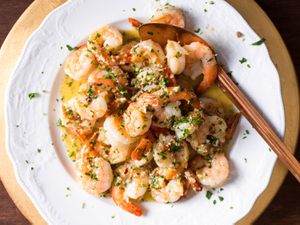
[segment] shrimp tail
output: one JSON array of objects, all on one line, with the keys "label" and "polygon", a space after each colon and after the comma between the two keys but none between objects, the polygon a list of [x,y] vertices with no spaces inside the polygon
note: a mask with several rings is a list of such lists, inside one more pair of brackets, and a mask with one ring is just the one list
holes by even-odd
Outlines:
[{"label": "shrimp tail", "polygon": [[216,67],[207,67],[204,72],[204,76],[202,81],[199,84],[197,88],[197,93],[200,94],[204,93],[207,89],[215,83],[217,76],[218,72],[218,68]]},{"label": "shrimp tail", "polygon": [[140,160],[142,158],[143,154],[147,153],[152,148],[152,144],[149,139],[148,139],[144,137],[140,139],[140,141],[136,148],[132,151],[131,155],[131,159],[136,160],[134,159]]},{"label": "shrimp tail", "polygon": [[128,18],[128,22],[134,27],[140,27],[143,23],[133,18]]},{"label": "shrimp tail", "polygon": [[124,210],[128,212],[137,216],[141,216],[142,214],[142,208],[134,204],[129,201],[126,201],[124,197],[124,190],[119,186],[113,186],[111,190],[112,197],[116,205],[117,205],[123,209]]},{"label": "shrimp tail", "polygon": [[170,99],[172,102],[180,100],[184,100],[189,101],[189,100],[194,98],[196,97],[192,92],[188,91],[182,91],[171,95],[170,98]]}]

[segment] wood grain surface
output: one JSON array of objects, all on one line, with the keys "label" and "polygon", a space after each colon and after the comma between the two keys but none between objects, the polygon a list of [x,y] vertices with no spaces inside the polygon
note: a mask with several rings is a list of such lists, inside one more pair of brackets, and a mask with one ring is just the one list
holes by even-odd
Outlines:
[{"label": "wood grain surface", "polygon": [[[300,78],[300,46],[299,42],[300,38],[300,28],[299,24],[300,18],[300,0],[257,0],[256,2],[263,8],[276,26],[283,38],[291,55],[298,75],[298,81]],[[288,174],[281,188],[271,203],[263,214],[258,219],[254,224],[270,224],[274,225],[289,224],[289,225],[300,224],[300,185],[292,175]],[[0,44],[2,44],[6,36],[13,25],[22,13],[32,2],[32,0],[0,0]],[[0,225],[27,225],[29,223],[19,211],[11,200],[0,181]],[[296,158],[300,160],[300,147],[298,142],[298,147],[296,151]]]}]

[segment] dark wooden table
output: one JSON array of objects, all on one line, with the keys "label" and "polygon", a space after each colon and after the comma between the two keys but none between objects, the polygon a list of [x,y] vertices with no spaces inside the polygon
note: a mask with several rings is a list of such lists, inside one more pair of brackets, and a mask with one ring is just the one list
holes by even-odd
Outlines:
[{"label": "dark wooden table", "polygon": [[[281,34],[289,50],[298,74],[298,81],[300,77],[300,0],[257,0],[258,4],[264,9],[276,26]],[[261,225],[265,225],[269,224],[276,225],[293,225],[300,224],[300,184],[289,174],[286,178],[280,190],[267,209],[254,224]],[[33,0],[0,0],[0,44],[2,44],[7,34],[15,22],[32,1]],[[19,211],[14,204],[8,195],[1,182],[0,183],[0,225],[25,225],[29,223]],[[297,159],[300,160],[300,146],[298,142],[296,154]]]}]

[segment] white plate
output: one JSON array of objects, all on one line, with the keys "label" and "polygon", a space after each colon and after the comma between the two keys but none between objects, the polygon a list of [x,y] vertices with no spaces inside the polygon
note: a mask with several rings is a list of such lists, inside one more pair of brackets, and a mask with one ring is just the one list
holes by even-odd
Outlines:
[{"label": "white plate", "polygon": [[[98,199],[84,192],[74,179],[72,166],[61,143],[59,130],[56,125],[60,107],[58,102],[60,85],[63,77],[60,66],[69,53],[65,46],[69,44],[75,46],[88,36],[90,32],[103,25],[111,23],[123,29],[130,28],[126,21],[127,17],[133,17],[146,21],[154,8],[165,1],[129,0],[74,0],[66,3],[52,12],[28,41],[12,76],[6,98],[6,120],[7,148],[15,169],[18,181],[46,220],[51,224],[154,224],[158,225],[163,224],[232,224],[247,214],[257,198],[267,186],[276,159],[275,155],[248,122],[243,118],[238,127],[238,133],[233,141],[229,156],[231,164],[231,174],[230,179],[218,194],[218,188],[210,200],[205,197],[206,190],[172,205],[147,202],[141,204],[145,211],[144,217],[136,217],[117,208],[111,199]],[[282,136],[284,129],[284,115],[278,74],[270,58],[265,45],[255,46],[250,45],[260,39],[238,13],[229,4],[222,0],[207,1],[191,0],[187,1],[171,0],[169,2],[183,9],[186,16],[189,29],[201,28],[203,38],[207,40],[217,52],[219,60],[229,67],[240,86],[259,108]],[[29,100],[28,95],[32,92],[40,92],[40,97]],[[245,34],[245,40],[236,37],[237,30]],[[248,61],[242,64],[238,61],[244,56]],[[244,139],[245,130],[249,130],[250,134]],[[224,201],[220,202],[218,196],[224,197]],[[37,149],[42,149],[39,154]]]}]

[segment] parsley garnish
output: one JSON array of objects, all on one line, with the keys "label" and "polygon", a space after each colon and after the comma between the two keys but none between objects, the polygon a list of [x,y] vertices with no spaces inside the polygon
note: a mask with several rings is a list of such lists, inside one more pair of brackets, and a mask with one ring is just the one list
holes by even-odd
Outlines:
[{"label": "parsley garnish", "polygon": [[199,33],[201,30],[202,29],[198,28],[194,30],[195,33]]},{"label": "parsley garnish", "polygon": [[28,96],[31,101],[32,99],[39,96],[39,93],[35,93],[37,92],[33,93],[29,93]]},{"label": "parsley garnish", "polygon": [[261,38],[260,40],[251,44],[251,45],[256,46],[258,46],[264,43],[266,40],[265,38]]},{"label": "parsley garnish", "polygon": [[62,120],[60,119],[58,119],[57,126],[59,127],[63,127]]},{"label": "parsley garnish", "polygon": [[181,147],[179,143],[177,142],[171,147],[171,151],[174,153],[179,152],[181,149]]},{"label": "parsley garnish", "polygon": [[248,61],[247,60],[247,59],[243,57],[243,58],[238,61],[242,64]]},{"label": "parsley garnish", "polygon": [[66,46],[69,51],[71,51],[79,49],[78,47],[73,47],[67,44]]},{"label": "parsley garnish", "polygon": [[206,198],[209,199],[210,199],[213,194],[212,192],[208,190],[206,193]]},{"label": "parsley garnish", "polygon": [[94,174],[93,172],[90,176],[92,180],[96,180],[97,182],[98,178],[96,174]]},{"label": "parsley garnish", "polygon": [[218,141],[218,137],[217,139],[216,137],[212,135],[208,135],[207,138],[212,145],[216,145]]}]

